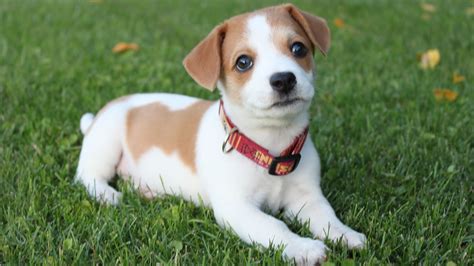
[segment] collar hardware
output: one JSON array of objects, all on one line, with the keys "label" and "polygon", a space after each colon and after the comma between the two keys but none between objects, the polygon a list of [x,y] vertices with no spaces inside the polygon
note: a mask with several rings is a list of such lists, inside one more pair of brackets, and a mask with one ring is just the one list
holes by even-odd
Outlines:
[{"label": "collar hardware", "polygon": [[232,135],[236,132],[238,132],[238,128],[237,127],[233,127],[227,134],[225,139],[222,145],[222,152],[224,153],[228,153],[234,149],[234,147],[233,146],[229,144],[229,147],[227,147],[230,139]]},{"label": "collar hardware", "polygon": [[274,157],[269,167],[269,169],[268,173],[271,175],[285,175],[290,173],[294,171],[297,167],[300,161],[301,157],[302,156],[298,153],[299,154],[290,154],[290,155]]},{"label": "collar hardware", "polygon": [[297,167],[300,161],[301,157],[300,153],[302,149],[308,133],[308,127],[306,127],[302,133],[298,135],[290,145],[278,156],[271,155],[268,150],[256,143],[239,131],[226,114],[223,105],[223,101],[220,99],[219,114],[226,134],[225,139],[222,145],[222,153],[228,153],[235,150],[244,156],[253,161],[260,166],[267,169],[270,175],[281,176],[286,175],[294,171]]}]

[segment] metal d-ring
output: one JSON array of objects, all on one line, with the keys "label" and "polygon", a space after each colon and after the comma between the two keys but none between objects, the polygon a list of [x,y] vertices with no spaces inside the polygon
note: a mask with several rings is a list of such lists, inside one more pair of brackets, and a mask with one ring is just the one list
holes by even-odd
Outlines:
[{"label": "metal d-ring", "polygon": [[231,145],[229,146],[231,147],[226,149],[226,147],[230,138],[233,133],[238,131],[238,129],[237,127],[233,127],[226,136],[225,140],[222,145],[222,151],[223,153],[227,153],[233,150],[235,148]]}]

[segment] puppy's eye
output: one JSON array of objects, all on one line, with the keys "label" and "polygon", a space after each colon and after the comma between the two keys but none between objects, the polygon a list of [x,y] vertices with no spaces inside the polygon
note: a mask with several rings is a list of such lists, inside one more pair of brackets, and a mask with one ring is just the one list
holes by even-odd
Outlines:
[{"label": "puppy's eye", "polygon": [[249,56],[245,55],[240,55],[242,56],[239,56],[236,62],[236,67],[239,72],[244,72],[248,70],[253,66],[253,62],[251,58]]},{"label": "puppy's eye", "polygon": [[300,58],[305,57],[308,51],[306,47],[305,47],[303,43],[299,42],[294,42],[296,43],[293,43],[290,49],[291,49],[292,54],[296,57]]}]

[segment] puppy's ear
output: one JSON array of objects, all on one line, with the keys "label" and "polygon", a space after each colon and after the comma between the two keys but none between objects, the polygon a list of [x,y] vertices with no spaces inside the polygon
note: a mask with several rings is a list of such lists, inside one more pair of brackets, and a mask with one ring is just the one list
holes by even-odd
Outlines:
[{"label": "puppy's ear", "polygon": [[300,10],[292,4],[287,4],[283,6],[289,13],[296,22],[301,26],[308,36],[313,45],[313,52],[316,47],[320,50],[322,54],[326,56],[328,52],[330,45],[330,31],[327,24],[325,19],[313,15]]},{"label": "puppy's ear", "polygon": [[221,24],[212,30],[207,37],[200,42],[185,58],[183,61],[183,65],[190,76],[201,86],[209,90],[213,91],[219,78],[221,69],[221,48],[225,33],[227,28],[225,24]]}]

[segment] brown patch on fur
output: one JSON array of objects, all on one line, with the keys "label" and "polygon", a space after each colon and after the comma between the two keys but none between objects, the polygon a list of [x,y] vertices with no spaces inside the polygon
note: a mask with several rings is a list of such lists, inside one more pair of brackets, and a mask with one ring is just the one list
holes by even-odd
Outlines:
[{"label": "brown patch on fur", "polygon": [[87,135],[90,131],[99,117],[108,109],[112,106],[118,103],[123,102],[127,100],[132,96],[130,95],[126,95],[128,96],[123,96],[113,100],[108,103],[101,109],[99,111],[94,118],[93,122],[92,123],[87,130],[84,135]]},{"label": "brown patch on fur", "polygon": [[185,58],[183,61],[183,65],[190,76],[201,86],[212,91],[215,89],[216,83],[220,76],[221,60],[221,46],[227,27],[225,24],[221,24],[213,29],[206,38],[201,41]]},{"label": "brown patch on fur", "polygon": [[247,24],[246,22],[249,17],[249,13],[247,13],[232,18],[226,21],[227,29],[228,29],[222,44],[222,67],[221,65],[222,73],[220,79],[225,87],[230,99],[239,104],[241,100],[240,90],[251,77],[254,68],[252,68],[244,72],[240,72],[236,69],[235,64],[238,58],[242,55],[247,55],[252,58],[255,64],[258,55],[249,47],[247,40],[246,31]]},{"label": "brown patch on fur", "polygon": [[313,46],[319,48],[319,49],[323,55],[327,55],[330,45],[330,31],[325,19],[308,13],[300,10],[292,4],[288,4],[279,6],[287,10],[294,20],[301,26],[308,36]]},{"label": "brown patch on fur", "polygon": [[[280,51],[289,57],[292,58],[307,72],[311,71],[314,66],[312,55],[313,55],[313,46],[309,37],[303,29],[292,17],[288,11],[280,6],[277,7],[266,9],[266,19],[272,29],[272,38],[275,45]],[[304,58],[298,58],[293,55],[291,51],[291,46],[296,42],[300,42],[304,44],[310,52]]]},{"label": "brown patch on fur", "polygon": [[160,103],[153,103],[130,110],[127,116],[127,126],[126,135],[128,146],[135,161],[139,159],[146,151],[153,147],[157,147],[164,151],[167,155],[175,151],[177,152],[183,162],[194,172],[196,171],[195,160],[195,147],[197,130],[204,112],[209,108],[212,102],[203,100],[195,103],[184,109],[174,111],[170,111],[168,107]]}]

